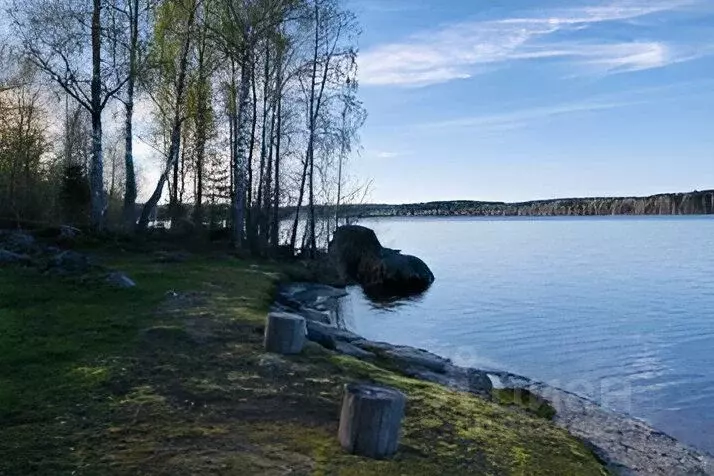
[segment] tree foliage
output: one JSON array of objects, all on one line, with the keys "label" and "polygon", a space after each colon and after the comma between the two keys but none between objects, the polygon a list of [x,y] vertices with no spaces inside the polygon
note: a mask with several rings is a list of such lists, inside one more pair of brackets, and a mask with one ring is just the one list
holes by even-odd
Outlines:
[{"label": "tree foliage", "polygon": [[[142,232],[160,221],[170,221],[169,228],[201,234],[216,228],[228,228],[234,245],[259,254],[269,253],[285,243],[314,255],[340,221],[339,207],[361,195],[346,171],[349,159],[358,152],[358,131],[367,117],[358,96],[357,63],[359,28],[355,17],[340,0],[22,0],[15,0],[12,15],[20,56],[9,58],[7,48],[0,55],[17,72],[24,60],[39,74],[1,78],[2,108],[20,98],[31,103],[30,127],[24,114],[5,115],[0,123],[0,192],[15,197],[18,190],[45,190],[37,195],[49,205],[66,209],[72,201],[80,212],[70,219],[79,221],[88,213],[90,225]],[[80,201],[82,177],[88,181],[91,192],[88,212]],[[22,182],[16,172],[27,165],[36,183]],[[31,216],[30,210],[13,211],[18,218],[45,219],[49,216]],[[142,157],[135,157],[135,145],[141,144]]]}]

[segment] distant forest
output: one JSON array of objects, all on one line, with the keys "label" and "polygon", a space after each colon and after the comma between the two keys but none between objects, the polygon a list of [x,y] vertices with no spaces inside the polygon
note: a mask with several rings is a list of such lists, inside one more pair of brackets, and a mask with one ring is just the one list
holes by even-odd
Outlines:
[{"label": "distant forest", "polygon": [[619,215],[695,215],[714,214],[714,190],[708,190],[685,193],[667,193],[644,197],[617,197],[553,199],[514,203],[474,201],[450,201],[394,205],[383,204],[345,205],[340,210],[340,215],[349,218],[404,216],[596,216]]}]

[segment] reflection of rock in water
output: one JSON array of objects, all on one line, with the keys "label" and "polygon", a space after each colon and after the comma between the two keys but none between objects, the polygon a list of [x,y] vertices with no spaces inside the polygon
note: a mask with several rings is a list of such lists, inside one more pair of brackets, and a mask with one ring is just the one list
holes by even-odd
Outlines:
[{"label": "reflection of rock in water", "polygon": [[428,290],[419,294],[403,297],[405,296],[399,296],[380,294],[376,294],[372,292],[363,292],[364,297],[369,303],[372,309],[390,312],[395,312],[402,307],[411,305],[422,301],[428,292]]}]

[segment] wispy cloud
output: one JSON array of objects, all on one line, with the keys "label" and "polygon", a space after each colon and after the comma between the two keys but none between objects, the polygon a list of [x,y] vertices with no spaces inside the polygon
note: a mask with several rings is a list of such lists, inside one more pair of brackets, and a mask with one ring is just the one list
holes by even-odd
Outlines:
[{"label": "wispy cloud", "polygon": [[643,88],[621,92],[617,94],[603,95],[585,100],[568,102],[552,105],[517,109],[500,113],[488,113],[435,122],[423,123],[416,126],[420,129],[459,128],[472,128],[481,131],[498,131],[518,129],[537,123],[541,123],[558,117],[581,114],[597,113],[597,112],[624,108],[676,99],[694,94],[692,91],[708,90],[714,85],[712,81],[698,81],[676,83],[665,86]]},{"label": "wispy cloud", "polygon": [[353,5],[358,11],[364,11],[380,13],[391,13],[418,10],[425,8],[423,4],[416,0],[392,0],[388,1],[382,0],[354,0]]},{"label": "wispy cloud", "polygon": [[515,129],[523,127],[534,122],[540,122],[555,117],[579,113],[586,113],[627,107],[649,102],[645,100],[622,101],[592,100],[593,101],[576,102],[544,107],[539,107],[496,114],[487,114],[419,125],[420,127],[429,129],[440,128],[477,128],[481,130],[497,131]]},{"label": "wispy cloud", "polygon": [[660,67],[702,55],[695,47],[654,40],[644,41],[617,42],[577,38],[577,33],[600,23],[632,20],[651,15],[685,8],[696,4],[699,0],[620,0],[605,4],[586,7],[555,9],[530,15],[446,25],[435,31],[419,33],[402,42],[379,46],[364,53],[360,61],[360,74],[363,85],[386,85],[421,86],[471,77],[483,67],[517,60],[552,59],[568,59],[590,71],[606,73],[636,71]]},{"label": "wispy cloud", "polygon": [[398,157],[402,155],[402,153],[390,151],[377,151],[375,154],[376,157],[382,159],[387,159],[394,158]]}]

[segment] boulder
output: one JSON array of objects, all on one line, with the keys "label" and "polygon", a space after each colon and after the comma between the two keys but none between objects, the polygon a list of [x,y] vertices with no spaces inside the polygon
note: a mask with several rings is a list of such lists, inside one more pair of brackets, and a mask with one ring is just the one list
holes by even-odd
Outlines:
[{"label": "boulder", "polygon": [[107,276],[106,280],[108,284],[114,287],[126,289],[136,287],[136,283],[125,274],[120,272],[112,272]]},{"label": "boulder", "polygon": [[64,251],[54,256],[50,261],[49,266],[52,271],[62,274],[83,274],[89,271],[91,267],[91,263],[89,257],[80,253],[72,251]]},{"label": "boulder", "polygon": [[420,259],[414,256],[404,255],[400,251],[382,247],[374,231],[365,227],[353,225],[338,227],[329,246],[330,258],[343,279],[361,284],[368,293],[378,295],[408,295],[422,293],[432,284],[435,278],[428,266]]},{"label": "boulder", "polygon": [[383,249],[374,231],[365,227],[353,225],[339,227],[335,232],[332,240],[329,245],[329,253],[330,257],[343,278],[359,281],[358,277],[362,272],[362,267],[375,262],[379,261]]},{"label": "boulder", "polygon": [[0,242],[5,250],[20,254],[31,253],[35,251],[36,245],[36,241],[33,236],[19,231],[12,231],[10,232],[0,232]]},{"label": "boulder", "polygon": [[181,251],[159,251],[155,253],[154,257],[155,262],[160,263],[183,263],[189,260],[191,256],[189,253]]},{"label": "boulder", "polygon": [[59,233],[58,240],[65,242],[72,242],[81,234],[81,230],[77,228],[67,225],[61,225],[59,228]]},{"label": "boulder", "polygon": [[0,249],[0,266],[8,264],[27,264],[30,262],[30,258],[26,255],[23,255],[2,249]]}]

